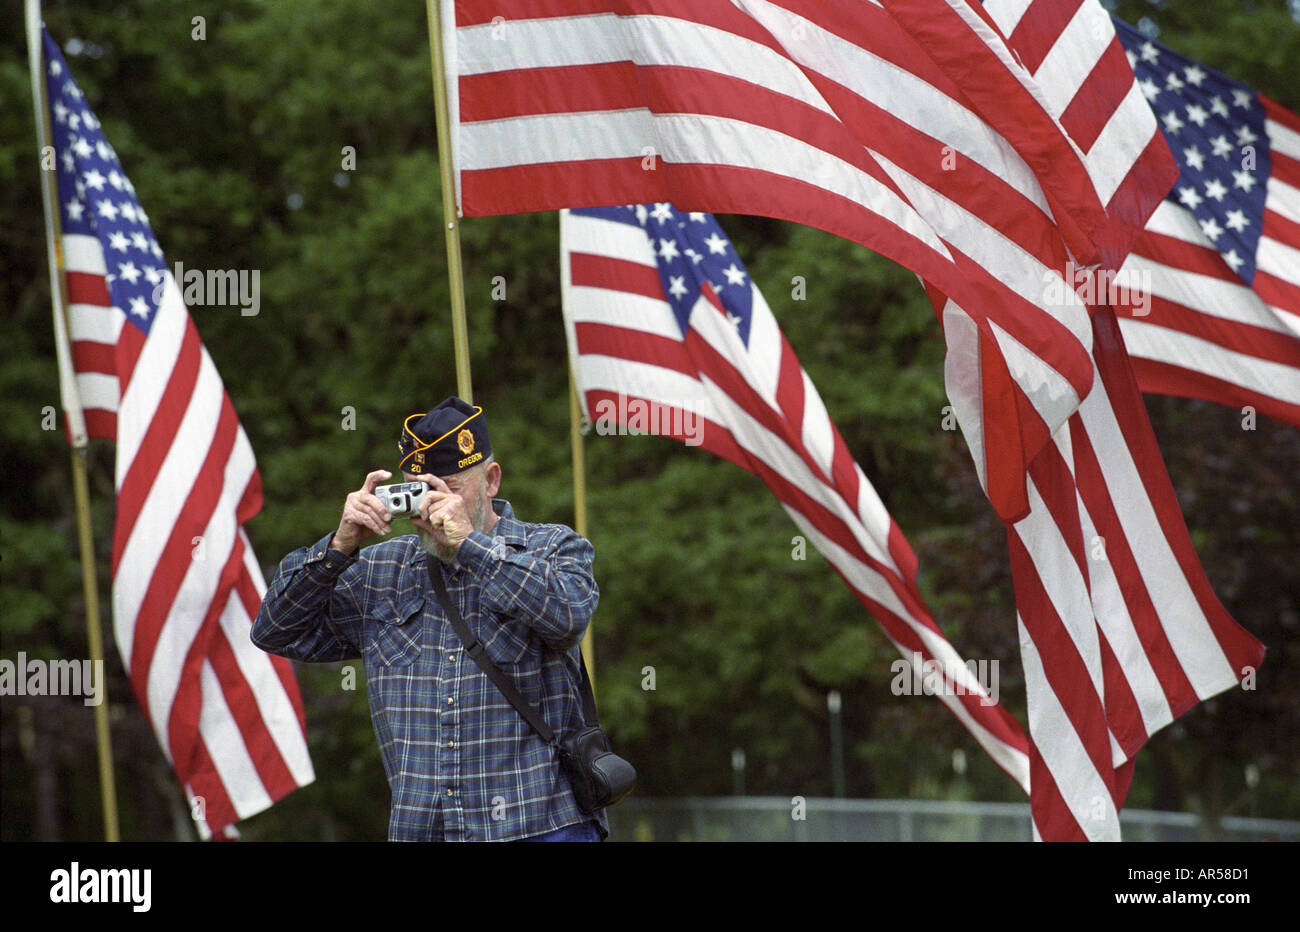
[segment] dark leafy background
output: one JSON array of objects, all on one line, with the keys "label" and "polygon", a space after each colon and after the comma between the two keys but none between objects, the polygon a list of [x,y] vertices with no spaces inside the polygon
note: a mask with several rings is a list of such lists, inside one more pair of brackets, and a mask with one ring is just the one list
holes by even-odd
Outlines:
[{"label": "dark leafy background", "polygon": [[[226,306],[191,310],[258,455],[268,501],[248,530],[264,569],[334,526],[343,497],[371,467],[390,467],[398,419],[455,392],[425,5],[337,0],[200,4],[175,0],[47,3],[46,19],[145,204],[170,263],[261,271],[261,313],[249,318]],[[587,437],[591,536],[602,599],[594,627],[601,715],[621,750],[639,766],[643,796],[723,795],[731,792],[731,749],[747,752],[746,791],[759,795],[830,795],[827,691],[842,692],[850,796],[1019,801],[1024,797],[936,700],[890,695],[892,647],[822,558],[791,559],[795,527],[760,481],[704,453],[660,438]],[[966,657],[1000,659],[1002,701],[1023,720],[1024,701],[1004,534],[983,499],[959,436],[942,429],[941,333],[912,275],[859,247],[808,229],[749,216],[722,218],[862,466],[921,555],[921,584],[940,622]],[[1149,409],[1198,550],[1221,599],[1271,649],[1255,689],[1216,696],[1153,738],[1140,756],[1129,805],[1201,813],[1212,827],[1226,813],[1300,819],[1297,532],[1300,431],[1263,420],[1247,432],[1236,409],[1153,396]],[[58,403],[30,92],[19,4],[0,8],[0,301],[11,317],[0,373],[3,505],[0,525],[0,638],[4,656],[85,657],[86,643],[67,450],[60,433],[42,430],[43,409]],[[507,496],[525,519],[573,523],[566,364],[559,306],[556,215],[539,214],[468,220],[462,229],[475,399],[487,407]],[[247,839],[383,839],[389,799],[361,684],[346,691],[340,664],[298,667],[318,781],[241,826]],[[91,713],[76,699],[0,699],[0,831],[5,839],[100,838]],[[1284,2],[1127,2],[1117,10],[1176,48],[1300,110],[1300,27]],[[107,667],[123,837],[138,840],[194,837],[186,807],[110,645]],[[113,478],[112,446],[97,442],[90,453],[100,591],[107,601]],[[193,40],[193,16],[205,16],[206,39]],[[793,298],[794,276],[806,280],[807,300]],[[355,170],[343,170],[343,147],[355,148]],[[492,299],[494,277],[506,280],[506,299]],[[645,666],[655,667],[655,690],[642,689]]]}]

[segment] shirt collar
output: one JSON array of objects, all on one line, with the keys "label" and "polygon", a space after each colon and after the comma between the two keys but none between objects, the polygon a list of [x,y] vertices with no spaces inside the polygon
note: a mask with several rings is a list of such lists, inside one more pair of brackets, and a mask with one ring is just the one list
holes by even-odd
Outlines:
[{"label": "shirt collar", "polygon": [[523,545],[527,544],[527,537],[523,523],[516,519],[511,505],[507,499],[492,499],[492,509],[500,518],[488,536],[495,538],[500,538],[509,543],[517,543]]}]

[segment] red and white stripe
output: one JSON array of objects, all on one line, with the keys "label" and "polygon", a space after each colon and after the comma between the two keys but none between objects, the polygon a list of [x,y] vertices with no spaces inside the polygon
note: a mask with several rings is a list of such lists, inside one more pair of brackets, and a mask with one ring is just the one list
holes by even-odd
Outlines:
[{"label": "red and white stripe", "polygon": [[1259,95],[1266,114],[1265,126],[1270,142],[1272,169],[1267,185],[1262,236],[1257,253],[1257,272],[1253,288],[1293,334],[1300,336],[1300,116],[1287,110],[1264,95]]},{"label": "red and white stripe", "polygon": [[1153,217],[1144,236],[1124,267],[1128,281],[1135,285],[1135,304],[1147,314],[1123,317],[1119,322],[1143,391],[1208,400],[1241,408],[1250,406],[1260,413],[1300,426],[1300,317],[1266,302],[1233,272],[1208,240],[1189,211],[1165,201]]},{"label": "red and white stripe", "polygon": [[949,688],[940,697],[1000,767],[1028,791],[1027,743],[1020,725],[991,698],[935,622],[917,587],[915,554],[848,449],[757,288],[753,287],[753,312],[747,349],[708,290],[692,310],[690,331],[684,341],[657,274],[653,247],[642,228],[566,212],[561,213],[561,266],[564,315],[579,393],[590,418],[605,411],[626,411],[630,400],[657,405],[661,434],[688,440],[684,417],[700,417],[700,445],[763,479],[801,530],[869,610],[905,659],[912,663],[914,653],[939,664]]},{"label": "red and white stripe", "polygon": [[251,447],[172,277],[167,273],[161,303],[148,337],[112,306],[105,281],[104,253],[96,236],[63,236],[74,366],[90,436],[116,440],[117,511],[113,547],[113,617],[117,643],[138,699],[190,800],[204,838],[258,812],[315,777],[307,749],[301,697],[289,661],[260,652],[248,638],[266,586],[242,526],[262,507],[261,485]]},{"label": "red and white stripe", "polygon": [[115,439],[120,395],[117,357],[119,340],[125,320],[123,312],[112,305],[105,279],[106,271],[103,249],[97,238],[84,235],[64,235],[63,240],[66,286],[72,355],[78,397],[84,413],[88,435],[95,438]]},{"label": "red and white stripe", "polygon": [[[1036,837],[1053,840],[1119,840],[1118,816],[1131,780],[1134,755],[1150,735],[1202,699],[1235,685],[1263,656],[1262,646],[1231,619],[1213,594],[1191,543],[1157,446],[1112,311],[1092,308],[1094,379],[1091,393],[1030,464],[1030,514],[1008,526],[1027,691],[1031,753],[1031,796]],[[1134,244],[1150,238],[1142,229],[1177,172],[1106,13],[1092,0],[989,0],[983,9],[1046,93],[1050,112],[1060,120],[1082,152],[1099,196],[1117,221],[1103,245],[1103,267],[1114,268]],[[1130,260],[1118,281],[1128,290],[1137,279]]]},{"label": "red and white stripe", "polygon": [[[926,46],[975,105],[980,116],[1000,130],[1024,157],[1048,192],[1054,219],[1076,262],[1114,268],[1122,262],[1151,212],[1177,177],[1177,169],[1106,13],[1096,0],[991,0],[983,4],[954,0],[895,0],[889,7],[915,34],[929,36]],[[991,451],[1020,449],[1026,466],[1064,421],[1058,412],[1072,413],[1077,404],[1052,371],[993,326],[993,341],[949,294],[931,284],[931,298],[944,323],[948,352],[945,369],[946,387],[987,494],[1004,520],[1021,518],[1029,508],[1014,472],[1015,457],[997,458]],[[1085,235],[1095,238],[1096,252],[1084,253],[1075,247],[1081,237],[1067,199],[1049,196],[1063,184],[1057,165],[1066,165],[1065,179],[1089,186],[1098,203],[1104,204],[1104,222],[1083,221]],[[1050,125],[1053,120],[1067,135],[1069,147],[1040,151],[1024,140],[1016,125],[1024,122],[1026,134]],[[1001,101],[1017,95],[1025,101],[1021,108],[1009,108]],[[1091,348],[1090,335],[1080,341]]]},{"label": "red and white stripe", "polygon": [[1228,615],[1213,593],[1192,545],[1125,355],[1115,318],[1104,307],[1095,312],[1097,380],[1094,390],[1031,467],[1031,514],[1008,528],[1028,697],[1034,821],[1039,837],[1057,840],[1119,840],[1118,814],[1127,792],[1134,756],[1150,735],[1204,699],[1233,686],[1263,659],[1263,647]]},{"label": "red and white stripe", "polygon": [[[1140,89],[1106,10],[1095,0],[988,0],[971,6],[984,12],[1041,91],[1048,113],[1058,121],[1082,155],[1086,171],[1110,222],[1102,239],[1102,267],[1116,269],[1138,238],[1155,203],[1169,190],[1178,173],[1155,118]],[[956,8],[962,0],[950,0]]]}]

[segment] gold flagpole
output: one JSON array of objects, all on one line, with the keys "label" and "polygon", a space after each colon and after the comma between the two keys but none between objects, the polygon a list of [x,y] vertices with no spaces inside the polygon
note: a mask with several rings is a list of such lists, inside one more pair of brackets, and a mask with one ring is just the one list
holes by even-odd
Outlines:
[{"label": "gold flagpole", "polygon": [[426,0],[435,101],[435,112],[447,254],[449,283],[452,308],[453,338],[459,397],[472,404],[472,394],[462,267],[459,234],[459,203],[456,194],[454,156],[445,75],[439,0]]},{"label": "gold flagpole", "polygon": [[[571,421],[571,440],[573,467],[575,529],[582,537],[587,537],[587,520],[584,447],[581,429],[581,410],[576,383],[572,367],[569,367],[569,390]],[[582,651],[592,685],[594,697],[596,687],[593,634],[592,625],[589,624],[582,640]]]},{"label": "gold flagpole", "polygon": [[[26,19],[29,55],[39,152],[42,161],[41,186],[45,221],[56,348],[63,405],[72,437],[71,455],[84,593],[87,617],[88,649],[93,668],[103,669],[103,650],[86,466],[87,434],[72,367],[66,312],[66,297],[60,220],[55,204],[56,192],[52,169],[45,169],[44,161],[52,150],[48,97],[42,51],[40,0],[26,0]],[[106,696],[94,709],[105,839],[110,842],[120,841],[107,702]]]},{"label": "gold flagpole", "polygon": [[[453,335],[459,396],[472,404],[470,369],[459,230],[459,203],[456,195],[455,172],[442,39],[440,0],[426,0],[435,101],[435,110],[453,323]],[[575,530],[586,537],[585,471],[580,423],[580,411],[573,375],[570,371],[571,429],[574,463],[575,503]],[[591,627],[589,626],[583,638],[583,654],[594,689],[595,674]]]}]

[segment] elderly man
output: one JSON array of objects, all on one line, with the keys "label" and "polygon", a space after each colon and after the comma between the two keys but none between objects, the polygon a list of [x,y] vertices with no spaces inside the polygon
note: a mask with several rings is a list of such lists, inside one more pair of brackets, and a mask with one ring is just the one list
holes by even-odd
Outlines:
[{"label": "elderly man", "polygon": [[407,417],[399,445],[404,476],[428,486],[411,521],[419,534],[393,538],[360,550],[361,543],[392,531],[392,516],[374,491],[392,473],[371,471],[360,489],[348,494],[337,530],[286,557],[270,584],[251,635],[261,649],[300,661],[364,660],[372,718],[392,794],[389,840],[599,840],[607,833],[604,812],[586,816],[578,807],[555,754],[466,653],[433,589],[429,566],[444,579],[448,595],[488,655],[559,736],[583,727],[578,644],[598,601],[591,543],[566,526],[531,524],[517,519],[508,501],[494,498],[501,484],[501,467],[493,459],[483,411],[453,396],[426,414]]}]

